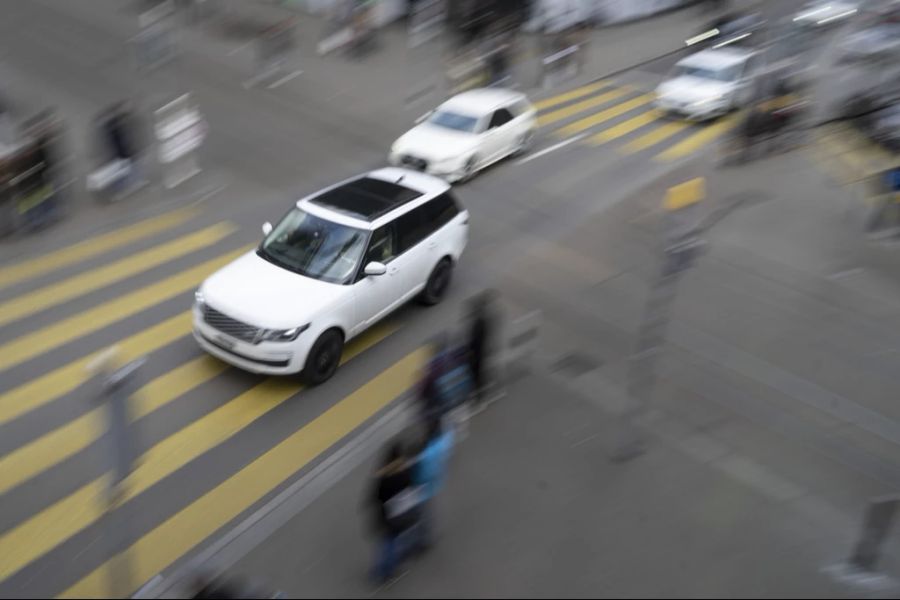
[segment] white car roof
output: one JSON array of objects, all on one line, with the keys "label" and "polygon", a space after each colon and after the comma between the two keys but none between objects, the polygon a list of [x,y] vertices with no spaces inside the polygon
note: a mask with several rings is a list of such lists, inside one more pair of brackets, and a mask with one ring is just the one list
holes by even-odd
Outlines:
[{"label": "white car roof", "polygon": [[722,48],[720,49],[708,49],[689,56],[679,61],[676,65],[694,67],[704,69],[716,70],[725,69],[746,62],[753,54],[753,52],[734,48]]},{"label": "white car roof", "polygon": [[437,108],[460,112],[472,116],[482,116],[502,106],[507,106],[515,102],[528,99],[525,95],[514,90],[499,88],[480,88],[463,92],[453,97],[442,104]]},{"label": "white car roof", "polygon": [[[366,230],[373,230],[395,219],[399,216],[425,203],[450,189],[450,185],[442,179],[415,170],[393,167],[386,167],[362,174],[348,179],[318,191],[297,201],[296,206],[309,213],[340,224]],[[327,192],[362,178],[375,179],[403,186],[420,194],[415,199],[398,204],[376,218],[369,220],[316,202],[317,198]]]}]

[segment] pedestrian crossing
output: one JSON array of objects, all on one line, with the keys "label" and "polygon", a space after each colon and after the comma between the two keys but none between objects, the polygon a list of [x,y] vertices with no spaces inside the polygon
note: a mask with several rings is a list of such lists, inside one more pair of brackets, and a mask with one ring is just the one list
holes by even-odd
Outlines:
[{"label": "pedestrian crossing", "polygon": [[580,135],[579,145],[595,147],[610,145],[622,154],[629,155],[647,152],[657,162],[671,162],[691,156],[714,144],[736,126],[736,118],[732,115],[707,123],[691,123],[671,118],[652,106],[654,96],[643,92],[630,85],[603,80],[560,93],[534,102],[538,111],[537,124],[542,131],[555,138],[570,139]]},{"label": "pedestrian crossing", "polygon": [[[146,375],[131,402],[131,418],[139,435],[139,458],[125,483],[119,509],[128,514],[148,506],[162,517],[134,523],[129,533],[133,589],[129,593],[200,545],[406,391],[414,383],[426,355],[418,349],[319,414],[292,421],[280,435],[267,436],[271,423],[296,413],[293,400],[306,393],[298,379],[248,376],[203,353],[190,339],[192,293],[205,277],[251,248],[232,222],[208,222],[198,209],[172,211],[24,262],[0,266],[0,439],[18,440],[0,456],[0,596],[109,596],[110,547],[93,542],[105,533],[109,483],[106,460],[107,426],[106,408],[96,403],[88,366],[113,340],[121,363],[147,356]],[[342,362],[348,362],[396,332],[397,325],[388,321],[347,344]],[[212,476],[199,467],[210,455],[227,452],[233,459]],[[199,482],[185,490],[173,483],[186,476]],[[40,573],[68,573],[58,581],[43,581]],[[225,396],[210,398],[211,388]]]},{"label": "pedestrian crossing", "polygon": [[831,124],[819,129],[814,135],[814,142],[811,146],[814,158],[825,174],[837,185],[849,185],[866,181],[891,168],[900,167],[900,156],[890,152],[869,140],[855,128],[846,124]]}]

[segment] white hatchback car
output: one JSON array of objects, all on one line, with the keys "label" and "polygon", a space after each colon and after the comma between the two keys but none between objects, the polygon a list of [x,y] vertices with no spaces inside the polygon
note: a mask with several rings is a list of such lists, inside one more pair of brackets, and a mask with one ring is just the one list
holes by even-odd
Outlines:
[{"label": "white hatchback car", "polygon": [[193,334],[200,345],[211,354],[252,373],[290,374],[302,371],[308,382],[318,384],[330,378],[338,367],[344,344],[417,295],[425,304],[439,303],[448,287],[453,269],[468,242],[468,215],[453,196],[446,181],[407,169],[385,168],[343,182],[299,201],[277,225],[264,224],[265,237],[260,246],[213,274],[197,289],[193,312]]},{"label": "white hatchback car", "polygon": [[405,166],[445,178],[451,182],[466,180],[478,171],[503,158],[526,150],[532,141],[536,127],[536,110],[524,94],[511,90],[491,88],[466,91],[453,97],[419,119],[418,125],[396,140],[390,150],[389,161],[392,165]]},{"label": "white hatchback car", "polygon": [[672,73],[656,90],[656,106],[662,111],[694,121],[702,121],[714,119],[746,104],[750,99],[753,92],[753,77],[757,69],[755,51],[737,47],[704,50],[678,61]]}]

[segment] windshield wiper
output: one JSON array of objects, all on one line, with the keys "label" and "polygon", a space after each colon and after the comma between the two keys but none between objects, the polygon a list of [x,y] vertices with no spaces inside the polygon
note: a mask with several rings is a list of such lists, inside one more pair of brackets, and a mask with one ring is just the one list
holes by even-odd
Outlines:
[{"label": "windshield wiper", "polygon": [[257,251],[257,255],[272,264],[295,273],[303,275],[304,273],[285,262],[279,259],[274,255],[270,253],[261,246]]}]

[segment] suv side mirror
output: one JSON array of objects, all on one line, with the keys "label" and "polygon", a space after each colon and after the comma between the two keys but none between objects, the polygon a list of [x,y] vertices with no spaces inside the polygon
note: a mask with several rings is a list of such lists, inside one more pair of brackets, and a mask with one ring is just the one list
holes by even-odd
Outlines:
[{"label": "suv side mirror", "polygon": [[364,270],[364,274],[367,276],[379,276],[384,275],[387,271],[386,265],[380,262],[374,261],[367,264]]},{"label": "suv side mirror", "polygon": [[264,236],[267,236],[272,232],[273,228],[272,224],[269,222],[265,222],[262,226],[262,232]]}]

